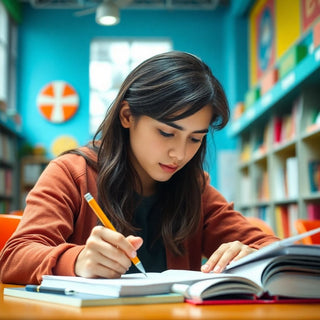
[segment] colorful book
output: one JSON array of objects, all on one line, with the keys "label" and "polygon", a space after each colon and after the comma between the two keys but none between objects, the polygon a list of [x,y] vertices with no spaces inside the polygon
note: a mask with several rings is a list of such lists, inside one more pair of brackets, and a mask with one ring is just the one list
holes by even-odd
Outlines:
[{"label": "colorful book", "polygon": [[289,226],[290,236],[296,235],[298,233],[296,228],[295,226],[295,222],[298,218],[299,220],[299,212],[298,205],[297,203],[293,203],[288,205]]},{"label": "colorful book", "polygon": [[280,143],[281,141],[282,136],[281,135],[282,129],[282,125],[283,119],[280,117],[275,117],[274,122],[274,131],[273,135],[274,139],[273,139],[275,143]]},{"label": "colorful book", "polygon": [[282,223],[284,238],[288,238],[290,235],[290,231],[289,216],[288,207],[285,205],[284,205],[280,207],[281,209],[281,215]]},{"label": "colorful book", "polygon": [[283,216],[281,206],[276,206],[275,209],[275,213],[274,211],[275,217],[275,227],[277,236],[282,239],[285,237],[284,231],[283,220]]},{"label": "colorful book", "polygon": [[280,79],[287,75],[290,71],[294,69],[301,60],[308,54],[308,50],[307,46],[302,44],[298,44],[293,46],[284,54],[279,63],[278,74]]},{"label": "colorful book", "polygon": [[286,177],[287,193],[287,197],[290,199],[295,199],[297,198],[299,193],[298,186],[299,186],[298,179],[298,162],[297,157],[290,157],[286,159]]},{"label": "colorful book", "polygon": [[308,220],[320,220],[320,203],[311,203],[307,204],[307,212]]},{"label": "colorful book", "polygon": [[311,192],[315,192],[320,191],[320,160],[310,160],[308,164],[309,175],[310,187]]},{"label": "colorful book", "polygon": [[258,87],[253,88],[249,89],[245,95],[245,108],[246,110],[257,101],[260,97],[260,88]]}]

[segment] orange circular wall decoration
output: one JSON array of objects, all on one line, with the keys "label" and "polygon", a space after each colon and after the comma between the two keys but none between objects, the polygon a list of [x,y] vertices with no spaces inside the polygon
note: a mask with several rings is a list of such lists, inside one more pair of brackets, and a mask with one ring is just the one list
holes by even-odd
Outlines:
[{"label": "orange circular wall decoration", "polygon": [[69,84],[64,81],[53,81],[45,86],[39,93],[37,99],[37,105],[41,114],[49,121],[55,123],[61,123],[66,121],[73,117],[77,111],[79,104],[79,97],[77,93],[73,87]]}]

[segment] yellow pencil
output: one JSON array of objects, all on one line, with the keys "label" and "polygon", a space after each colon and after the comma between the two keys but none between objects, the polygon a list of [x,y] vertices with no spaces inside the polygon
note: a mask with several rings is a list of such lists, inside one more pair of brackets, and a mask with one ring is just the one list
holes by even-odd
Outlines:
[{"label": "yellow pencil", "polygon": [[[104,226],[114,231],[117,231],[104,213],[101,208],[93,197],[90,193],[88,193],[84,195],[84,196],[86,200],[94,212],[100,220]],[[135,258],[131,258],[131,260],[140,272],[141,272],[146,276],[147,276],[144,268],[141,262],[137,256]]]}]

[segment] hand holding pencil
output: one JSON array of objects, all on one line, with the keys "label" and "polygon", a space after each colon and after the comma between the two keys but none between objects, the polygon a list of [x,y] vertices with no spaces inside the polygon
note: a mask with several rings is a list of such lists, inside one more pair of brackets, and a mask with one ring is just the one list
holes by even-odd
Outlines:
[{"label": "hand holding pencil", "polygon": [[80,253],[75,264],[75,271],[76,275],[91,278],[99,277],[106,278],[118,278],[128,270],[132,262],[145,274],[142,264],[136,255],[136,251],[142,244],[143,240],[139,237],[130,236],[126,237],[117,232],[93,197],[89,193],[84,196],[92,209],[92,214],[95,213],[104,226],[97,226],[93,228],[84,248]]}]

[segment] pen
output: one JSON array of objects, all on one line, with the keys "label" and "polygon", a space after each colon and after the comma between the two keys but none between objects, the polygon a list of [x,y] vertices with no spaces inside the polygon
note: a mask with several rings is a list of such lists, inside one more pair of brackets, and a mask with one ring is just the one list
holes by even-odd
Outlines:
[{"label": "pen", "polygon": [[65,295],[72,295],[76,293],[74,290],[67,289],[63,288],[47,287],[39,285],[26,285],[25,290],[28,291],[46,293],[56,294]]},{"label": "pen", "polygon": [[[94,212],[98,217],[105,227],[106,227],[114,231],[117,231],[104,213],[101,208],[93,197],[90,193],[88,193],[84,195],[84,196],[86,200]],[[137,256],[135,258],[131,258],[131,260],[140,272],[141,272],[147,277],[145,270],[141,262]]]}]

